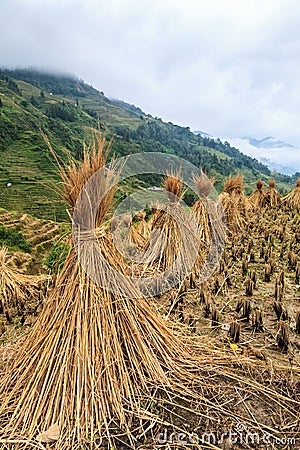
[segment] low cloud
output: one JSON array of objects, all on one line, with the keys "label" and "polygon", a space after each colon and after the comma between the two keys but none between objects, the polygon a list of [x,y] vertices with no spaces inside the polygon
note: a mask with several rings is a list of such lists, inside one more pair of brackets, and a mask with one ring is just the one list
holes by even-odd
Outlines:
[{"label": "low cloud", "polygon": [[269,166],[270,169],[282,172],[288,174],[293,174],[300,171],[300,148],[297,148],[286,145],[287,146],[281,145],[280,147],[276,147],[276,140],[273,148],[271,144],[267,146],[262,145],[258,148],[250,144],[248,138],[228,138],[227,140],[235,147],[239,149],[244,153],[260,161]]}]

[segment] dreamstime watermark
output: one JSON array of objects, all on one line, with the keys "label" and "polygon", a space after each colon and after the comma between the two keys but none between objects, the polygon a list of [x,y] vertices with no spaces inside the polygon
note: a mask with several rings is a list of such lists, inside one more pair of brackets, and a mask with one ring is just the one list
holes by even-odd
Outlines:
[{"label": "dreamstime watermark", "polygon": [[[176,197],[174,202],[168,201],[166,190],[152,189],[142,189],[128,196],[119,204],[114,213],[114,227],[111,231],[114,244],[118,253],[134,264],[144,263],[149,265],[159,259],[168,244],[166,237],[162,231],[158,229],[152,231],[149,238],[149,246],[143,251],[130,244],[128,236],[129,230],[125,228],[122,219],[129,214],[133,217],[140,211],[144,210],[153,204],[160,210],[171,216],[177,227],[180,238],[180,246],[173,264],[164,271],[149,275],[141,276],[128,275],[117,270],[110,264],[100,246],[97,247],[96,221],[99,208],[109,192],[119,183],[134,177],[147,174],[164,175],[171,173],[186,187],[190,189],[202,202],[206,209],[210,224],[211,240],[209,251],[198,275],[198,281],[203,282],[209,278],[217,267],[225,245],[226,227],[225,215],[217,193],[207,177],[196,166],[177,156],[154,152],[135,154],[120,158],[97,171],[86,183],[80,193],[74,211],[72,225],[73,242],[80,262],[84,270],[96,284],[118,295],[134,297],[139,297],[141,293],[147,297],[159,295],[178,285],[190,274],[203,246],[200,230],[195,217],[190,208],[180,199]],[[196,176],[201,176],[210,188],[200,195],[194,180]],[[121,244],[126,239],[126,245]]]},{"label": "dreamstime watermark", "polygon": [[201,435],[195,432],[190,433],[180,432],[169,432],[167,428],[158,434],[157,441],[157,445],[174,444],[185,445],[206,444],[215,445],[221,445],[228,441],[231,445],[240,444],[267,446],[269,445],[284,446],[288,445],[292,446],[296,445],[296,437],[276,436],[268,432],[249,431],[245,423],[239,423],[232,429],[221,433],[213,432],[206,432],[201,434]]}]

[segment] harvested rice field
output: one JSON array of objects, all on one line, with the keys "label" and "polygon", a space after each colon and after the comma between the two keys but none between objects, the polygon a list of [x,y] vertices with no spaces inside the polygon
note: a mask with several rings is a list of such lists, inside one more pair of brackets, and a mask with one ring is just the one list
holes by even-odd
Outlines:
[{"label": "harvested rice field", "polygon": [[[133,222],[129,215],[122,222],[129,231],[131,244],[152,257],[141,260],[133,267],[114,245],[110,212],[116,188],[106,188],[119,177],[112,164],[106,177],[98,183],[96,193],[101,200],[95,220],[95,236],[92,240],[81,222],[87,245],[82,247],[79,261],[71,234],[66,232],[61,239],[68,246],[57,273],[50,272],[43,262],[50,250],[48,243],[59,231],[56,223],[31,224],[30,239],[43,255],[32,266],[29,253],[24,264],[17,264],[13,252],[4,247],[0,250],[0,317],[1,367],[0,390],[0,449],[141,449],[300,449],[299,383],[300,375],[300,180],[291,193],[282,199],[272,180],[266,188],[260,179],[251,197],[245,196],[242,176],[236,175],[228,178],[219,199],[227,219],[225,248],[212,275],[203,282],[199,274],[214,235],[222,235],[222,229],[215,230],[212,220],[218,213],[209,202],[210,187],[204,174],[194,179],[201,199],[191,208],[197,221],[200,240],[196,261],[187,277],[159,295],[146,297],[128,275],[160,274],[171,266],[180,246],[180,237],[175,219],[180,215],[185,191],[175,172],[166,174],[163,184],[166,191],[166,208],[163,212],[153,205],[151,215],[141,210]],[[90,148],[86,148],[82,163],[59,165],[63,189],[62,195],[75,223],[77,199],[83,187],[93,174],[105,166],[110,146],[102,135],[96,134]],[[22,230],[23,216],[12,221],[9,213],[1,214],[1,224]],[[195,246],[191,227],[189,244],[184,250],[181,265],[190,265],[189,257]],[[160,228],[168,238],[163,246],[150,236]],[[107,286],[106,261],[117,273]],[[84,267],[95,267],[97,278],[91,279]],[[94,261],[97,247],[104,256],[105,262]]]}]

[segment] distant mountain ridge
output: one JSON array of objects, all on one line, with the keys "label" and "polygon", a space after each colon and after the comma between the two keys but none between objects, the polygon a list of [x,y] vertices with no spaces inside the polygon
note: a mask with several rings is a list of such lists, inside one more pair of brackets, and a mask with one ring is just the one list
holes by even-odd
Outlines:
[{"label": "distant mountain ridge", "polygon": [[267,166],[272,172],[276,171],[284,174],[291,175],[300,172],[300,149],[282,140],[269,136],[262,138],[249,137],[237,138],[229,138],[228,141],[234,146],[240,149],[244,153],[258,160]]}]

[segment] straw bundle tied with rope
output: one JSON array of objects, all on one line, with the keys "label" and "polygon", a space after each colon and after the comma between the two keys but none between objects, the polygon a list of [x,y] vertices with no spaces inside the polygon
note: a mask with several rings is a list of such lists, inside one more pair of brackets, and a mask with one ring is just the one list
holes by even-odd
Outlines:
[{"label": "straw bundle tied with rope", "polygon": [[266,205],[266,194],[263,188],[264,184],[264,182],[260,179],[259,179],[256,184],[257,189],[249,196],[249,200],[254,207],[255,208],[259,209],[262,208]]},{"label": "straw bundle tied with rope", "polygon": [[[173,379],[191,378],[185,368],[186,362],[191,358],[190,352],[168,328],[165,322],[141,295],[133,292],[135,288],[128,280],[127,290],[141,299],[136,300],[112,293],[97,286],[82,269],[72,245],[67,259],[44,309],[35,324],[17,350],[13,365],[0,382],[0,415],[3,435],[21,434],[31,439],[39,430],[44,433],[56,424],[59,428],[58,448],[74,448],[75,444],[88,440],[93,443],[104,434],[110,439],[110,427],[114,419],[125,432],[130,434],[128,423],[130,416],[141,411],[140,400],[146,393],[150,394],[152,385],[170,387]],[[72,161],[69,166],[59,166],[64,188],[64,195],[73,210],[80,191],[92,174],[105,165],[107,153],[104,137],[97,135],[91,149],[85,149],[83,163],[79,166]],[[97,242],[91,241],[91,246],[99,246],[107,262],[120,273],[124,271],[111,240],[105,229],[104,221],[112,202],[115,189],[111,189],[101,202],[97,217]],[[104,267],[96,267],[102,277],[107,277]],[[91,251],[80,258],[93,258],[95,253]]]},{"label": "straw bundle tied with rope", "polygon": [[267,205],[268,205],[275,208],[276,207],[280,206],[281,202],[281,196],[279,192],[275,189],[276,184],[275,180],[270,180],[269,183],[269,188],[266,192],[266,201]]},{"label": "straw bundle tied with rope", "polygon": [[211,234],[209,222],[209,218],[207,209],[208,205],[208,197],[210,193],[212,187],[215,181],[214,179],[208,179],[205,174],[202,173],[198,176],[194,176],[194,182],[199,194],[199,199],[193,204],[192,211],[196,219],[198,226],[199,226],[200,236],[204,244],[205,248],[209,247],[211,239]]},{"label": "straw bundle tied with rope", "polygon": [[[208,252],[219,253],[218,247],[225,242],[225,237],[226,231],[224,220],[224,212],[216,194],[213,190],[214,178],[209,179],[202,171],[198,176],[193,175],[193,181],[198,193],[199,197],[192,207],[192,212],[196,220],[198,227],[199,235],[201,242],[201,248],[193,269],[197,277],[203,272],[204,254],[207,258]],[[210,255],[211,262],[213,259],[212,255]]]},{"label": "straw bundle tied with rope", "polygon": [[219,198],[222,204],[226,217],[228,227],[228,231],[230,234],[234,234],[244,229],[247,223],[249,216],[252,207],[248,199],[245,195],[243,191],[243,179],[242,175],[238,175],[228,177],[225,183],[224,188],[224,192],[220,194]]},{"label": "straw bundle tied with rope", "polygon": [[136,212],[136,217],[139,221],[137,226],[136,228],[139,233],[145,238],[148,238],[150,234],[150,225],[147,223],[146,218],[146,213],[145,211],[141,211],[137,213]]},{"label": "straw bundle tied with rope", "polygon": [[[144,252],[149,244],[149,242],[146,236],[140,232],[138,228],[133,225],[132,216],[129,225],[128,223],[129,233],[129,239],[132,244],[138,249]],[[143,222],[147,225],[143,217]],[[146,227],[145,230],[146,232]]]},{"label": "straw bundle tied with rope", "polygon": [[44,282],[47,281],[48,277],[43,275],[39,276],[34,276],[26,275],[20,272],[14,267],[10,265],[10,257],[6,247],[2,247],[0,250],[0,312],[4,313],[7,317],[11,318],[12,310],[15,308],[21,313],[26,306],[26,303],[40,297],[41,287]]},{"label": "straw bundle tied with rope", "polygon": [[144,252],[149,244],[149,241],[134,227],[131,212],[122,216],[121,224],[125,229],[122,234],[121,239],[118,239],[118,242],[123,251],[121,252],[123,253],[127,251],[124,248],[124,244],[127,244],[127,248],[133,245],[133,249],[137,249]]},{"label": "straw bundle tied with rope", "polygon": [[182,197],[183,197],[182,188],[183,184],[181,180],[180,179],[180,168],[177,173],[173,173],[171,172],[165,177],[164,182],[164,186],[166,190],[166,194],[170,202],[175,203],[179,202]]},{"label": "straw bundle tied with rope", "polygon": [[[42,443],[52,443],[56,450],[73,449],[122,448],[124,440],[127,448],[138,448],[137,434],[146,439],[152,429],[156,432],[160,424],[168,422],[163,417],[181,414],[197,416],[216,429],[225,418],[251,425],[251,429],[263,429],[276,434],[272,421],[261,424],[256,421],[251,410],[250,400],[259,401],[262,408],[278,408],[278,423],[283,420],[287,426],[298,418],[297,401],[275,392],[270,385],[266,387],[249,375],[262,372],[258,362],[250,360],[243,356],[233,356],[214,349],[211,336],[200,342],[190,338],[182,326],[176,333],[172,331],[166,320],[160,317],[150,302],[142,297],[127,277],[125,290],[134,293],[132,297],[123,296],[124,286],[114,285],[114,293],[95,284],[82,268],[72,244],[63,268],[41,314],[33,326],[15,347],[15,357],[0,379],[0,424],[2,445],[14,444],[14,448],[43,447]],[[65,195],[70,208],[74,208],[77,198],[87,179],[106,164],[108,146],[103,135],[97,134],[90,149],[85,150],[83,163],[60,166]],[[100,203],[96,224],[96,240],[83,235],[89,241],[81,257],[94,264],[95,248],[100,249],[105,261],[120,273],[125,274],[124,261],[119,258],[104,222],[111,206],[115,188],[111,188]],[[106,282],[107,273],[102,263],[95,268]],[[99,195],[107,183],[107,179],[97,187]],[[107,173],[111,180],[117,179],[117,173]],[[39,445],[32,439],[38,436]],[[272,378],[276,372],[272,365]]]},{"label": "straw bundle tied with rope", "polygon": [[[183,206],[179,203],[183,196],[182,187],[183,183],[180,179],[180,169],[176,172],[171,172],[164,177],[164,185],[167,198],[167,203],[164,205],[153,205],[153,217],[151,223],[151,240],[152,244],[146,254],[146,258],[150,263],[150,267],[154,270],[160,272],[164,272],[172,267],[175,262],[182,269],[180,273],[187,272],[193,267],[195,260],[201,249],[196,247],[199,240],[198,230],[193,228],[193,222],[196,227],[195,218],[184,211]],[[187,237],[189,239],[183,239],[182,230]],[[145,266],[146,270],[149,270],[149,266]],[[177,273],[179,281],[180,276]]]},{"label": "straw bundle tied with rope", "polygon": [[283,204],[288,206],[291,209],[298,211],[300,211],[300,177],[297,181],[296,186],[296,188],[287,195],[283,200]]}]

